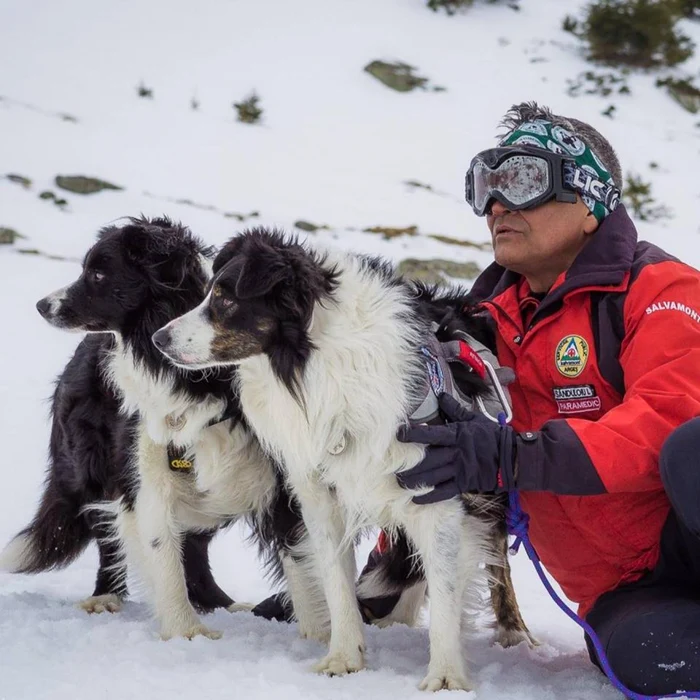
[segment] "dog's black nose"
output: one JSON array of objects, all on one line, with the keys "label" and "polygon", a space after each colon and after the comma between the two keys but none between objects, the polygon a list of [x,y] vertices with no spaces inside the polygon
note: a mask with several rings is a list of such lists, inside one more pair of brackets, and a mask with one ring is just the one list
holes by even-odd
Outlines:
[{"label": "dog's black nose", "polygon": [[42,316],[42,317],[46,317],[49,312],[50,312],[51,306],[50,302],[45,298],[44,298],[37,302],[36,307],[38,311]]},{"label": "dog's black nose", "polygon": [[170,344],[171,340],[171,336],[170,332],[167,328],[163,328],[153,334],[152,339],[153,342],[158,349],[163,350]]}]

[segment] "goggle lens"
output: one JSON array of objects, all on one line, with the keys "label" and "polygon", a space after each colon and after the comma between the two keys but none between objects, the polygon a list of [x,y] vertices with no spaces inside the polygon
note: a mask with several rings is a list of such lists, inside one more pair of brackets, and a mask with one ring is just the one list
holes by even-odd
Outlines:
[{"label": "goggle lens", "polygon": [[526,208],[527,204],[545,195],[552,187],[549,163],[545,159],[532,155],[517,154],[508,158],[493,170],[481,160],[477,158],[472,167],[473,199],[472,206],[477,214],[482,216],[494,194],[498,194],[510,205],[515,208]]}]

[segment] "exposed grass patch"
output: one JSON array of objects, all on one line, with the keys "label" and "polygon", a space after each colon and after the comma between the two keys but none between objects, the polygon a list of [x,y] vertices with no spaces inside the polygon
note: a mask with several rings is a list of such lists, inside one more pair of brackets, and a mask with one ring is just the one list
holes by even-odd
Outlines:
[{"label": "exposed grass patch", "polygon": [[105,190],[123,190],[124,188],[101,179],[79,175],[64,176],[59,174],[55,179],[56,186],[67,191],[77,194],[90,195]]}]

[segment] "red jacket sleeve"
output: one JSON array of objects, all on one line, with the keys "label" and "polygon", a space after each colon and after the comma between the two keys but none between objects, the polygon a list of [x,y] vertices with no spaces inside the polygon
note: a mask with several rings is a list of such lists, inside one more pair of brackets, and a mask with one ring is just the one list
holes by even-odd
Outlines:
[{"label": "red jacket sleeve", "polygon": [[624,306],[625,334],[620,353],[620,363],[624,371],[625,394],[622,402],[595,422],[569,418],[565,421],[586,452],[607,492],[641,491],[660,488],[659,455],[663,442],[676,427],[700,414],[700,272],[675,260],[645,266],[629,290]]}]

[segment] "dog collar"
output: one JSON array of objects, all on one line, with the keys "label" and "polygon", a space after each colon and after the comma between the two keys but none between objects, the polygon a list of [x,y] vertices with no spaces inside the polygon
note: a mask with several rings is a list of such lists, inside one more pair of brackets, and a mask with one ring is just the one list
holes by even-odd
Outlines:
[{"label": "dog collar", "polygon": [[172,443],[168,443],[167,448],[167,452],[168,464],[171,471],[184,472],[191,470],[194,465],[194,459],[186,459],[187,449],[183,447],[177,447]]},{"label": "dog collar", "polygon": [[[177,447],[170,441],[167,446],[167,455],[169,468],[173,471],[184,472],[191,470],[194,465],[194,458],[186,458],[187,447]],[[221,423],[237,415],[237,406],[233,401],[228,401],[224,411],[220,416],[209,421],[205,427],[208,428]],[[166,418],[166,422],[171,429],[175,431],[182,429],[187,421],[186,415],[182,414],[176,418],[170,413]]]}]

